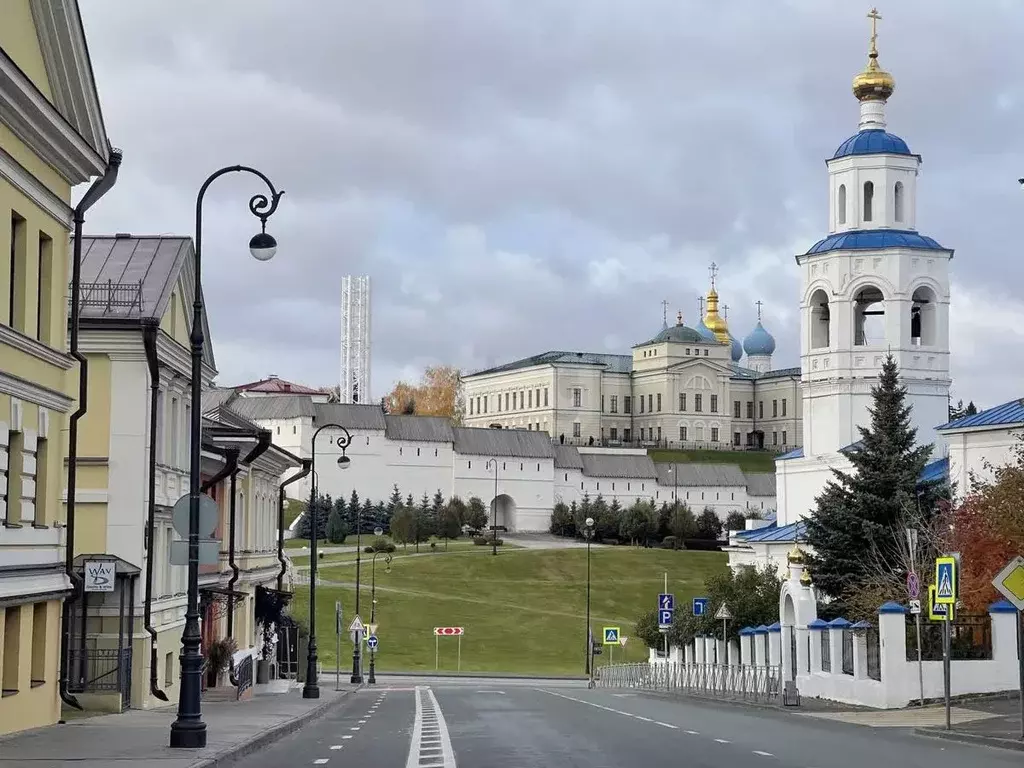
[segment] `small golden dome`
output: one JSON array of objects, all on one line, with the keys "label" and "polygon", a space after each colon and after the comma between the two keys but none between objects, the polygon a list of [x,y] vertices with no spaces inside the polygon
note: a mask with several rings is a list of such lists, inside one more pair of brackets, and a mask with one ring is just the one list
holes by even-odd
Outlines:
[{"label": "small golden dome", "polygon": [[704,324],[715,336],[718,341],[724,344],[730,344],[731,340],[729,334],[727,322],[719,313],[718,307],[719,299],[717,292],[713,286],[707,295],[707,310],[704,319]]},{"label": "small golden dome", "polygon": [[878,100],[887,100],[895,90],[895,82],[893,76],[881,68],[878,62],[877,39],[877,21],[883,18],[874,7],[868,15],[872,25],[869,49],[869,61],[864,70],[855,76],[852,87],[854,95],[859,101]]},{"label": "small golden dome", "polygon": [[795,545],[788,555],[788,562],[791,564],[805,564],[805,554]]},{"label": "small golden dome", "polygon": [[799,581],[801,585],[806,586],[810,586],[812,582],[810,572],[805,569],[801,575]]}]

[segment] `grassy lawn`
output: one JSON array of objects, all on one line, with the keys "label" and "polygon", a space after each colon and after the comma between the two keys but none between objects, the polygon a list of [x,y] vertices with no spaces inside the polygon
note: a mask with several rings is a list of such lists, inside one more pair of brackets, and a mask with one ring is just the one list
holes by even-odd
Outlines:
[{"label": "grassy lawn", "polygon": [[[489,551],[485,546],[475,545],[470,540],[453,540],[448,542],[447,553],[453,553],[480,552]],[[356,562],[356,552],[326,554],[320,559],[321,567],[334,564],[350,564]],[[444,543],[439,540],[435,549],[431,549],[429,543],[421,543],[419,555],[441,555],[446,554]],[[407,550],[400,545],[393,554],[393,560],[417,554],[415,545],[409,545]],[[291,556],[298,566],[308,563],[308,551],[304,560],[301,553],[292,552]],[[501,545],[500,549],[520,549],[517,545],[506,543]],[[372,558],[372,554],[363,552],[361,556],[363,563]],[[383,555],[379,555],[377,561],[381,563]],[[324,575],[325,580],[332,577]]]},{"label": "grassy lawn", "polygon": [[665,463],[684,463],[695,462],[729,464],[738,465],[742,470],[752,472],[775,472],[775,454],[767,451],[684,450],[652,449],[647,452],[654,462]]},{"label": "grassy lawn", "polygon": [[[389,575],[378,567],[376,616],[379,626],[378,670],[385,671],[434,670],[435,643],[432,629],[436,626],[463,626],[462,671],[549,674],[582,674],[585,650],[586,580],[586,550],[500,550],[497,557],[474,552],[444,557],[394,558]],[[621,633],[631,638],[636,615],[655,606],[665,573],[682,611],[702,590],[707,574],[726,568],[726,555],[718,553],[608,547],[592,550],[592,623],[598,635],[603,626],[621,626]],[[326,669],[335,663],[334,603],[341,599],[348,625],[354,612],[354,572],[347,567],[320,571],[317,620],[320,655]],[[456,669],[457,639],[440,638],[440,669]],[[635,638],[624,649],[615,649],[615,659],[644,660],[648,652]],[[308,587],[299,587],[291,611],[305,620],[308,616]],[[370,588],[365,581],[361,593],[361,617],[369,620]],[[343,661],[351,656],[351,645],[342,644]],[[606,649],[597,664],[605,664],[610,659]]]},{"label": "grassy lawn", "polygon": [[306,506],[305,502],[294,499],[286,499],[284,510],[284,522],[286,527],[290,526],[295,519],[302,513]]}]

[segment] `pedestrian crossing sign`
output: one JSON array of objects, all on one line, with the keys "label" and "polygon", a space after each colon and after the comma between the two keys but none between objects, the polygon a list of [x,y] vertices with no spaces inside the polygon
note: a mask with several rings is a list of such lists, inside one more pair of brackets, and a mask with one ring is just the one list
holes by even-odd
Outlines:
[{"label": "pedestrian crossing sign", "polygon": [[958,589],[956,568],[957,564],[955,557],[941,557],[936,559],[935,583],[936,587],[935,600],[936,604],[954,605],[956,601]]},{"label": "pedestrian crossing sign", "polygon": [[603,645],[619,645],[620,627],[603,627],[604,640]]},{"label": "pedestrian crossing sign", "polygon": [[948,604],[938,604],[935,602],[936,592],[936,585],[932,584],[928,586],[929,600],[929,619],[933,621],[944,621],[948,620],[952,621],[954,617],[954,605]]}]

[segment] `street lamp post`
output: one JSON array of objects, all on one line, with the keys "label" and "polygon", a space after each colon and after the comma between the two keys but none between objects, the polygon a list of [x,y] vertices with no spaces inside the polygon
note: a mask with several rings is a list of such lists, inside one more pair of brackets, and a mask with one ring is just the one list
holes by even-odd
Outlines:
[{"label": "street lamp post", "polygon": [[[355,521],[357,540],[356,560],[355,615],[359,616],[360,606],[360,594],[361,588],[360,577],[361,555],[361,508],[355,509]],[[361,651],[362,640],[360,632],[356,631],[353,635],[353,645],[352,668],[350,679],[351,684],[362,684]]]},{"label": "street lamp post", "polygon": [[591,542],[594,532],[595,521],[591,516],[585,519],[584,533],[587,543],[587,584],[586,617],[587,624],[586,633],[586,656],[585,671],[588,676],[589,687],[593,687],[592,668],[593,642],[591,628]]},{"label": "street lamp post", "polygon": [[270,195],[256,194],[249,199],[249,209],[261,222],[261,231],[252,237],[249,244],[251,255],[259,261],[267,261],[276,254],[277,241],[265,231],[267,219],[274,213],[284,192],[278,192],[267,176],[252,167],[237,165],[223,168],[210,175],[201,186],[196,199],[196,229],[195,233],[193,322],[190,335],[191,357],[191,396],[188,563],[187,568],[187,600],[180,658],[181,675],[177,715],[170,729],[170,747],[202,749],[207,745],[207,729],[201,713],[201,694],[202,658],[198,589],[199,563],[199,530],[202,405],[202,369],[204,344],[203,325],[204,306],[201,285],[202,225],[202,206],[206,191],[214,180],[229,173],[243,172],[255,175],[266,182]]},{"label": "street lamp post", "polygon": [[485,465],[485,469],[489,469],[493,463],[494,477],[494,491],[492,515],[492,555],[497,555],[497,518],[498,496],[498,463],[496,459],[492,457]]},{"label": "street lamp post", "polygon": [[307,666],[302,695],[304,699],[318,699],[320,695],[317,670],[318,659],[316,633],[316,588],[318,564],[318,551],[319,523],[316,506],[319,500],[318,477],[315,467],[317,437],[325,429],[335,429],[341,431],[334,441],[341,450],[341,456],[336,460],[340,469],[347,469],[352,461],[345,453],[351,442],[351,435],[345,427],[332,423],[321,425],[314,433],[311,442],[311,464],[312,486],[309,507],[306,514],[310,516],[310,562],[309,629],[307,645]]},{"label": "street lamp post", "polygon": [[[370,624],[376,624],[375,615],[376,600],[375,595],[375,563],[380,551],[375,549],[371,565],[371,609]],[[374,648],[370,648],[370,663],[368,681],[370,685],[376,684],[375,671],[375,658],[376,652]],[[385,557],[386,572],[390,573],[391,554],[387,553]],[[383,530],[379,528],[374,532],[378,536],[383,535]]]}]

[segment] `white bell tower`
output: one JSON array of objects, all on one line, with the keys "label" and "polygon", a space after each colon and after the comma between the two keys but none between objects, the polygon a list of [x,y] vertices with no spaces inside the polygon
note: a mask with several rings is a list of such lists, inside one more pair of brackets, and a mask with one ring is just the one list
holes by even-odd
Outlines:
[{"label": "white bell tower", "polygon": [[[921,444],[939,442],[934,428],[948,421],[949,371],[949,263],[954,253],[916,230],[916,186],[921,157],[911,152],[904,140],[886,131],[885,106],[895,87],[894,79],[879,66],[876,46],[878,13],[872,9],[869,63],[853,81],[853,91],[860,104],[859,131],[841,144],[827,164],[829,177],[829,235],[797,259],[802,272],[801,355],[803,390],[804,457],[830,455],[860,440],[858,426],[868,425],[871,391],[887,353],[894,354]],[[933,456],[941,456],[944,450],[937,444]]]}]

